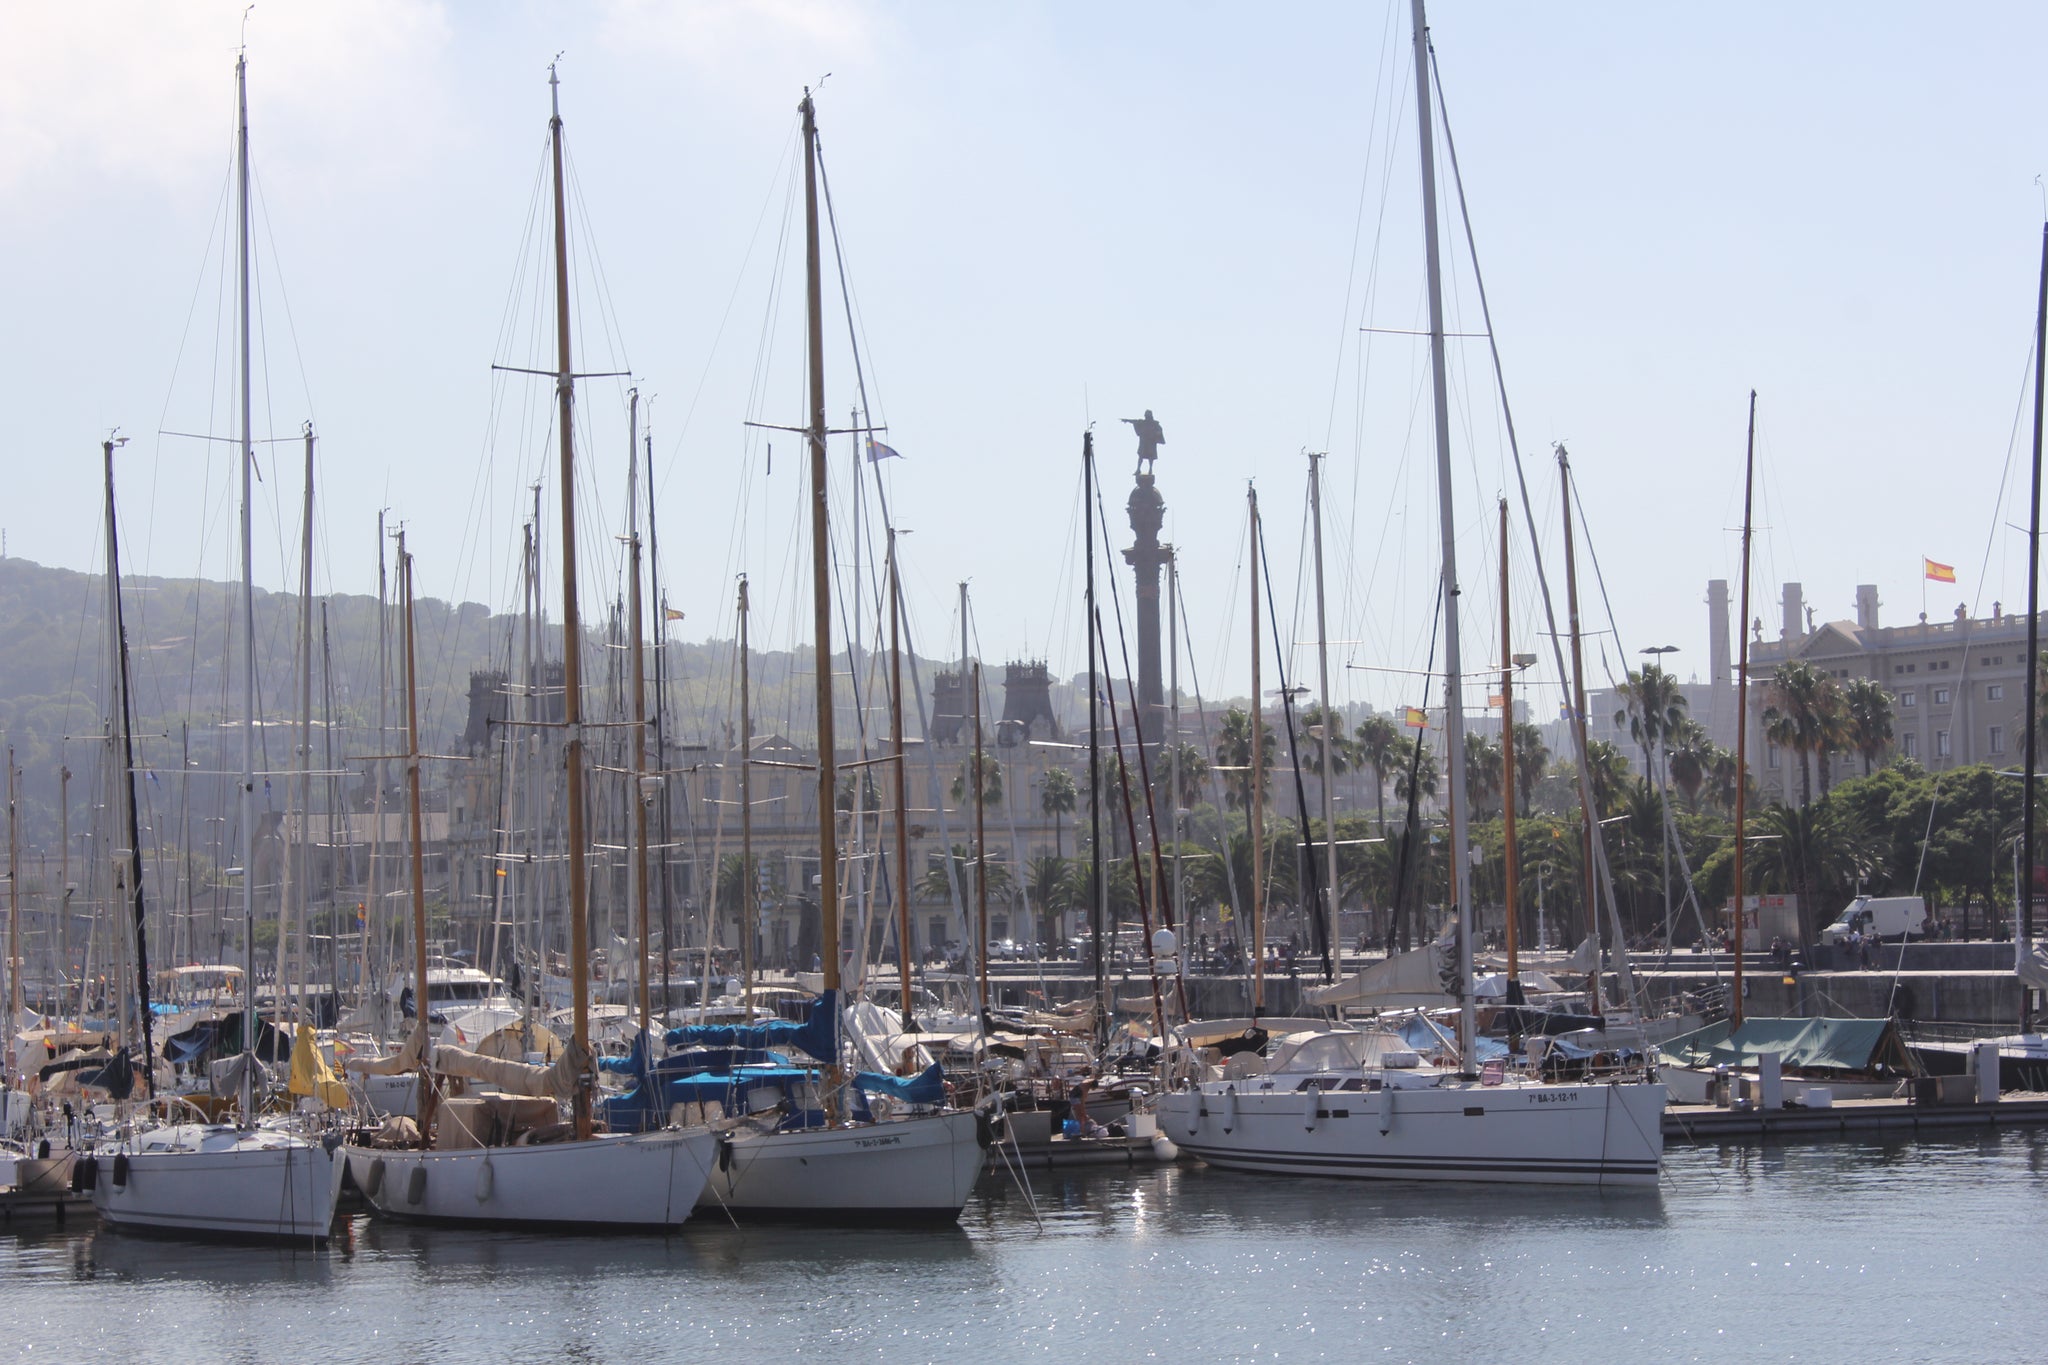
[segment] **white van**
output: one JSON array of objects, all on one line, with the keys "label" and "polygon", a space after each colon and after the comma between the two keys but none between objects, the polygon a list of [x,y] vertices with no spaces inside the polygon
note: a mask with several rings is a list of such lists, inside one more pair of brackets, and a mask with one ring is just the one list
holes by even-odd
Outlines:
[{"label": "white van", "polygon": [[1822,943],[1835,944],[1845,942],[1854,931],[1883,940],[1914,940],[1924,936],[1929,919],[1924,899],[1918,896],[1878,898],[1858,896],[1841,913],[1837,920],[1822,930],[1819,937]]}]

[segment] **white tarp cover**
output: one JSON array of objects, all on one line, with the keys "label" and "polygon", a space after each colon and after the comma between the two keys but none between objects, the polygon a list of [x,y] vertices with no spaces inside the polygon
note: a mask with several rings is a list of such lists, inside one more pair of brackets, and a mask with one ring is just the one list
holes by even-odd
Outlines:
[{"label": "white tarp cover", "polygon": [[507,1093],[532,1096],[550,1095],[563,1100],[573,1099],[579,1078],[592,1066],[590,1053],[572,1042],[565,1046],[560,1057],[551,1065],[534,1065],[488,1056],[444,1044],[434,1051],[434,1069],[442,1074],[478,1080],[495,1085]]}]

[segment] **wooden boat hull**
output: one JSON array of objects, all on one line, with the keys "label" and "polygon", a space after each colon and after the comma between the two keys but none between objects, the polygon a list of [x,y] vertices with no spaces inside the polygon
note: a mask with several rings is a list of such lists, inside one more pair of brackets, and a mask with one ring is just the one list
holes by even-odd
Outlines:
[{"label": "wooden boat hull", "polygon": [[1161,1128],[1182,1150],[1221,1168],[1267,1173],[1399,1180],[1655,1186],[1660,1174],[1665,1089],[1658,1084],[1484,1085],[1447,1080],[1441,1084],[1345,1090],[1295,1087],[1260,1089],[1258,1077],[1244,1082],[1223,1081],[1162,1095],[1156,1103]]},{"label": "wooden boat hull", "polygon": [[851,1224],[938,1223],[956,1221],[987,1159],[973,1112],[961,1112],[905,1118],[851,1127],[734,1136],[724,1142],[713,1173],[697,1203],[708,1216],[730,1215],[743,1221],[785,1221]]},{"label": "wooden boat hull", "polygon": [[352,1144],[345,1149],[352,1178],[373,1214],[410,1221],[488,1227],[607,1231],[666,1231],[680,1226],[690,1217],[714,1160],[714,1136],[706,1129],[667,1129],[645,1134],[600,1135],[587,1141],[433,1151],[376,1149]]}]

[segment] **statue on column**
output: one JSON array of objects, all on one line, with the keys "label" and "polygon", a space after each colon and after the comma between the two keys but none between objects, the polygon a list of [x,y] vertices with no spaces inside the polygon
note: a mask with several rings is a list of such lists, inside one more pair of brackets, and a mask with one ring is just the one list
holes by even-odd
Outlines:
[{"label": "statue on column", "polygon": [[1148,408],[1141,419],[1120,419],[1125,423],[1133,426],[1139,443],[1136,472],[1138,477],[1149,477],[1152,471],[1151,467],[1157,456],[1157,447],[1165,442],[1163,429]]}]

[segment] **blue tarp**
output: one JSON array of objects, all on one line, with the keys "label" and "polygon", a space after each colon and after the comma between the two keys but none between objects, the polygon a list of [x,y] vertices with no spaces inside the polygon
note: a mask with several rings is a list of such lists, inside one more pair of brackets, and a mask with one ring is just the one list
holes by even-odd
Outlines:
[{"label": "blue tarp", "polygon": [[801,1024],[778,1020],[756,1025],[740,1026],[716,1025],[690,1025],[668,1030],[666,1040],[670,1050],[692,1047],[734,1048],[754,1051],[793,1046],[819,1062],[835,1063],[838,1054],[836,992],[824,992],[812,1003],[808,1020]]},{"label": "blue tarp", "polygon": [[867,1072],[856,1073],[853,1082],[856,1088],[867,1093],[887,1095],[911,1104],[938,1105],[944,1102],[944,1078],[940,1066],[935,1063],[917,1076],[905,1077]]},{"label": "blue tarp", "polygon": [[[1454,1042],[1454,1030],[1445,1029],[1441,1032],[1424,1017],[1412,1017],[1395,1027],[1394,1031],[1418,1053],[1428,1053],[1447,1045],[1447,1040]],[[1481,1036],[1474,1039],[1475,1062],[1482,1063],[1508,1057],[1509,1053],[1505,1042]]]}]

